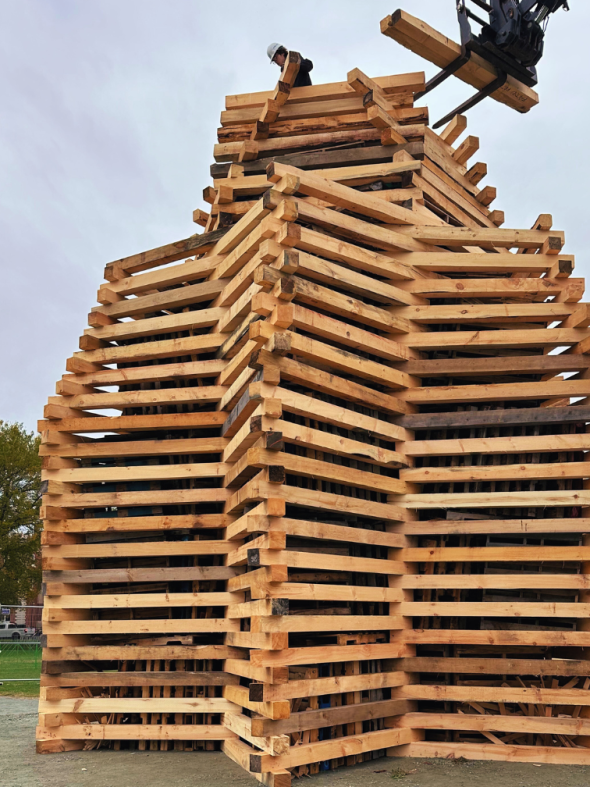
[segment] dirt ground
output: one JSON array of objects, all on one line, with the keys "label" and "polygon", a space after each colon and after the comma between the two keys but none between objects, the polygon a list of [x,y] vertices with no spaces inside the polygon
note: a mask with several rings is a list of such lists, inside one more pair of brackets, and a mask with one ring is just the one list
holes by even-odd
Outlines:
[{"label": "dirt ground", "polygon": [[[0,783],[4,787],[230,787],[253,787],[259,783],[221,753],[125,752],[98,751],[65,753],[58,755],[36,755],[34,738],[37,707],[37,700],[0,697]],[[588,787],[590,783],[590,767],[542,766],[514,763],[468,762],[454,763],[447,761],[381,759],[352,768],[343,768],[300,781],[310,787],[384,787],[399,783],[401,787]]]}]

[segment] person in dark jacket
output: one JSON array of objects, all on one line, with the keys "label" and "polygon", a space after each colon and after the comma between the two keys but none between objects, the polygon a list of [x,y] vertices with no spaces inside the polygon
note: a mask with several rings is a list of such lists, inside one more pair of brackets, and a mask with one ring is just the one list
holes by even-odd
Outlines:
[{"label": "person in dark jacket", "polygon": [[[310,73],[313,68],[313,64],[311,60],[302,57],[298,74],[292,87],[311,86],[312,82],[310,77]],[[278,43],[272,43],[267,49],[267,54],[271,62],[277,64],[282,70],[288,55],[288,50],[283,46]]]}]

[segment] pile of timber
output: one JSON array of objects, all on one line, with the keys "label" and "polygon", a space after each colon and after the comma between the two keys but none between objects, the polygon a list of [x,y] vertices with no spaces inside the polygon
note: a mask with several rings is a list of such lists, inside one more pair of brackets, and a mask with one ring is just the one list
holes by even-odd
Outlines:
[{"label": "pile of timber", "polygon": [[373,79],[354,69],[344,82],[292,89],[284,78],[273,92],[228,96],[206,197],[211,211],[194,211],[203,232],[176,243],[109,263],[86,329],[41,423],[44,488],[44,644],[38,748],[41,753],[102,746],[156,750],[221,749],[265,785],[284,787],[296,776],[383,756],[463,757],[590,764],[590,563],[589,486],[590,306],[581,302],[585,281],[572,277],[573,257],[563,254],[564,237],[543,213],[530,229],[502,229],[503,213],[492,208],[497,190],[482,183],[487,166],[471,161],[479,145],[459,116],[438,136],[428,128],[428,109],[413,105],[425,75],[409,74]]}]

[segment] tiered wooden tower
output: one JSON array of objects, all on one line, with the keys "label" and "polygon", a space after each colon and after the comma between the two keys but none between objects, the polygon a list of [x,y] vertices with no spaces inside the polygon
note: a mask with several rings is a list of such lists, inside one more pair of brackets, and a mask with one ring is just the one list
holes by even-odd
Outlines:
[{"label": "tiered wooden tower", "polygon": [[44,470],[44,651],[38,747],[43,753],[78,748],[222,749],[266,786],[285,787],[292,777],[387,754],[590,764],[590,555],[589,486],[590,306],[580,302],[585,288],[546,213],[528,230],[505,229],[482,163],[467,163],[479,146],[474,136],[457,143],[466,121],[459,116],[439,136],[429,129],[427,108],[413,106],[423,73],[371,79],[355,69],[344,82],[290,90],[298,64],[293,55],[275,92],[227,97],[207,196],[212,212],[195,211],[204,233],[108,265],[85,331],[41,423]]}]

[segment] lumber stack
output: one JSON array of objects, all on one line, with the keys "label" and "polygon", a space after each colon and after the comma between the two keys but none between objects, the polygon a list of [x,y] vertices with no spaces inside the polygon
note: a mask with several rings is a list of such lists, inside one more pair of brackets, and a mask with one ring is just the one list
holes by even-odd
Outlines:
[{"label": "lumber stack", "polygon": [[44,656],[37,749],[44,752],[99,746],[175,749],[221,749],[264,784],[284,787],[296,776],[381,756],[463,757],[587,764],[590,727],[588,462],[590,307],[581,302],[584,286],[549,215],[541,214],[531,229],[504,229],[494,187],[482,184],[487,166],[471,161],[480,144],[459,116],[438,136],[428,128],[428,110],[413,104],[425,75],[410,74],[371,79],[355,68],[342,83],[290,89],[269,120],[260,121],[278,91],[227,97],[206,198],[211,211],[194,211],[203,233],[109,264],[88,324],[40,423],[44,472]]},{"label": "lumber stack", "polygon": [[[445,36],[426,23],[403,10],[399,9],[381,21],[381,33],[388,37],[442,69],[452,64],[462,53],[461,45]],[[493,99],[522,113],[527,112],[538,104],[539,98],[535,91],[509,74],[505,83],[490,95]],[[455,77],[481,91],[495,81],[498,75],[493,65],[473,51],[468,61],[455,72]]]}]

